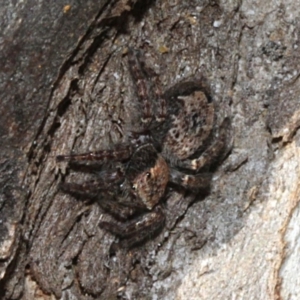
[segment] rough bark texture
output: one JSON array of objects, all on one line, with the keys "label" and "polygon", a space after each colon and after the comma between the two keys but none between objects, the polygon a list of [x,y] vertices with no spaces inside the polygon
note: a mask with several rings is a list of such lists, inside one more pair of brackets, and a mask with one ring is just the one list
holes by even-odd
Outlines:
[{"label": "rough bark texture", "polygon": [[[1,299],[275,299],[300,299],[300,288],[297,280],[299,265],[299,142],[300,113],[299,96],[300,1],[294,1],[217,1],[103,1],[35,2],[31,0],[16,3],[8,0],[0,3],[1,37],[0,41],[1,70],[0,77],[1,103],[0,134],[0,295]],[[56,154],[94,150],[114,144],[124,138],[119,130],[131,117],[128,108],[135,94],[127,63],[127,46],[143,50],[148,64],[157,72],[165,89],[186,78],[205,77],[210,86],[211,96],[218,108],[218,123],[226,116],[231,116],[233,127],[233,150],[216,172],[209,195],[194,197],[173,191],[167,201],[167,224],[160,235],[143,246],[129,251],[120,251],[113,257],[109,257],[109,247],[114,237],[100,229],[97,225],[104,214],[96,203],[86,204],[60,192],[57,186],[63,176],[78,182],[87,175],[70,171],[66,164],[56,164]]]}]

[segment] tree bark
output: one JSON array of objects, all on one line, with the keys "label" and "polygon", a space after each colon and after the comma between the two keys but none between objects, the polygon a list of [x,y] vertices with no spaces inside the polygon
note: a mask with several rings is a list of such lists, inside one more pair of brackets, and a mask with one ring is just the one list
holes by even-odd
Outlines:
[{"label": "tree bark", "polygon": [[[1,4],[0,17],[3,23],[1,37],[1,68],[0,171],[0,298],[5,299],[230,299],[300,299],[300,291],[297,283],[298,267],[299,161],[300,94],[299,81],[299,1],[289,1],[279,5],[276,1],[147,1],[71,1],[67,4],[61,1],[36,3],[30,0],[14,6],[7,2]],[[209,192],[196,197],[179,190],[171,190],[165,203],[167,224],[161,233],[142,246],[130,250],[122,249],[112,256],[108,252],[114,237],[97,226],[100,219],[108,217],[97,204],[77,200],[59,190],[60,181],[78,182],[89,179],[88,174],[70,169],[67,164],[55,162],[56,155],[90,151],[112,146],[125,138],[126,126],[132,119],[130,106],[135,93],[126,55],[128,47],[139,49],[145,54],[146,62],[158,75],[164,91],[185,79],[205,78],[217,110],[216,127],[228,115],[232,121],[233,149],[215,172]]]}]

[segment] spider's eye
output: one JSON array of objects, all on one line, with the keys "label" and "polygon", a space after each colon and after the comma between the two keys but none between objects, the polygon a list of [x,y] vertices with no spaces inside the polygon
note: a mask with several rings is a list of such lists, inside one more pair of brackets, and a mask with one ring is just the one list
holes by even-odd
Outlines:
[{"label": "spider's eye", "polygon": [[136,191],[134,190],[136,190],[136,186],[134,185],[132,185],[132,190]]},{"label": "spider's eye", "polygon": [[151,177],[151,173],[149,172],[147,172],[146,175],[147,178],[150,178]]}]

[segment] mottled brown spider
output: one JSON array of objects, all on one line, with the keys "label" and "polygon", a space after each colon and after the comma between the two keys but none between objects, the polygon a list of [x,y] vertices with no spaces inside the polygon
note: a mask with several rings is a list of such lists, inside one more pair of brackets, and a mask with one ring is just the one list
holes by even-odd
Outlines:
[{"label": "mottled brown spider", "polygon": [[128,130],[126,143],[115,145],[113,149],[103,150],[81,154],[61,155],[57,156],[57,161],[83,162],[94,161],[100,162],[102,169],[95,182],[75,183],[63,183],[60,188],[67,193],[96,201],[106,211],[114,217],[115,221],[111,222],[103,221],[98,225],[119,238],[119,246],[131,247],[141,243],[158,232],[164,224],[165,218],[162,205],[167,190],[170,185],[176,185],[195,192],[208,187],[211,179],[210,166],[224,153],[230,125],[229,118],[225,118],[217,132],[213,130],[215,121],[214,105],[200,80],[181,82],[162,94],[156,74],[142,61],[140,52],[129,49],[128,56],[129,69],[136,88],[137,97],[135,102],[137,110],[141,112],[139,118],[141,122],[140,128]]}]

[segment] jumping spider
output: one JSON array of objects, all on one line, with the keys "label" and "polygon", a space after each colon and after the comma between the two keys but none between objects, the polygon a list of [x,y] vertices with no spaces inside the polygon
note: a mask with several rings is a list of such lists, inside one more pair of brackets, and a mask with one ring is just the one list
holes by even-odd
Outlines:
[{"label": "jumping spider", "polygon": [[62,155],[57,156],[57,162],[68,161],[72,163],[96,161],[102,164],[102,171],[95,182],[75,183],[62,183],[61,188],[64,192],[97,201],[102,208],[114,217],[115,221],[103,221],[98,225],[120,238],[119,246],[131,247],[139,244],[159,231],[164,224],[165,217],[161,203],[169,185],[176,185],[195,192],[209,186],[211,178],[209,171],[211,164],[224,153],[230,124],[229,118],[225,118],[218,130],[217,138],[211,139],[216,136],[214,131],[215,115],[213,103],[209,100],[209,96],[200,80],[196,81],[181,82],[162,95],[156,74],[141,60],[141,52],[129,49],[128,56],[129,69],[136,88],[137,98],[135,104],[140,112],[141,127],[127,132],[127,142],[123,144],[118,144],[112,149],[80,154]]}]

